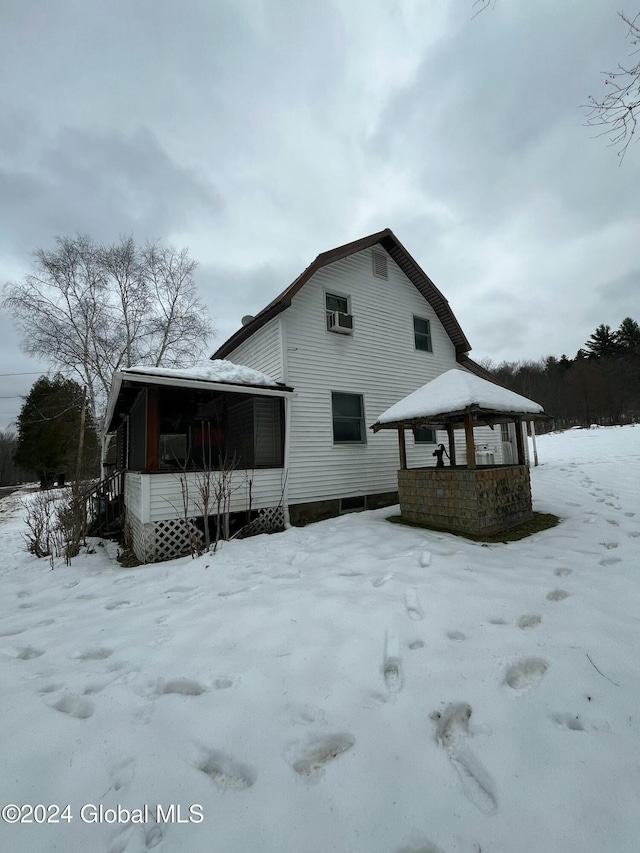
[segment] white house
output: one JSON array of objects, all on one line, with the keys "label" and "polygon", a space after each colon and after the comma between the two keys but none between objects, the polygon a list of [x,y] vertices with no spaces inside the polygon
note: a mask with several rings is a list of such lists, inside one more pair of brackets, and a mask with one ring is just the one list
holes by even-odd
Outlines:
[{"label": "white house", "polygon": [[[222,358],[260,370],[295,390],[295,396],[287,402],[285,458],[287,477],[285,501],[294,524],[357,508],[373,508],[397,502],[398,445],[395,436],[368,430],[380,413],[411,392],[452,367],[462,367],[491,380],[489,374],[467,356],[471,348],[447,301],[390,229],[380,232],[323,253],[282,293],[255,317],[244,318],[244,325],[214,353],[213,358]],[[478,449],[496,462],[515,460],[515,433],[504,424],[504,429],[476,429]],[[412,436],[407,448],[409,466],[436,465],[433,453],[438,443],[447,443],[446,434],[423,429]]]},{"label": "white house", "polygon": [[[185,521],[203,516],[195,485],[204,463],[223,469],[225,460],[233,459],[233,486],[227,509],[239,524],[248,519],[266,529],[289,523],[299,524],[358,509],[379,507],[397,502],[398,445],[396,435],[370,430],[380,413],[433,378],[456,366],[490,379],[468,356],[469,344],[446,299],[389,229],[323,253],[285,290],[255,317],[244,317],[242,327],[215,352],[209,365],[179,372],[158,368],[132,368],[116,374],[108,404],[108,430],[118,435],[117,469],[124,471],[124,503],[136,554],[147,561],[176,555],[185,545]],[[475,436],[480,461],[511,462],[516,438],[499,427],[476,427]],[[434,451],[439,443],[448,444],[445,431],[416,430],[405,444],[409,467],[435,465]]]}]

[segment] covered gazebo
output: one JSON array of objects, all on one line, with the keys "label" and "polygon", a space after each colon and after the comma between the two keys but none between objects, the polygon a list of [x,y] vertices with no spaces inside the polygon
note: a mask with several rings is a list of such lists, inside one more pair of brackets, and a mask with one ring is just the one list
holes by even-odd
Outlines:
[{"label": "covered gazebo", "polygon": [[[544,420],[548,417],[538,403],[466,371],[456,368],[446,372],[395,404],[380,415],[371,430],[394,429],[398,431],[400,458],[398,489],[402,517],[409,521],[455,532],[490,535],[525,522],[533,516],[529,471],[527,464],[522,426],[524,421]],[[449,464],[445,467],[425,467],[408,469],[404,430],[415,430],[420,428],[442,429],[447,431]],[[495,424],[515,423],[517,458],[515,463],[482,465],[477,463],[474,430],[475,425],[495,428]],[[464,462],[457,464],[455,430],[464,430]]]}]

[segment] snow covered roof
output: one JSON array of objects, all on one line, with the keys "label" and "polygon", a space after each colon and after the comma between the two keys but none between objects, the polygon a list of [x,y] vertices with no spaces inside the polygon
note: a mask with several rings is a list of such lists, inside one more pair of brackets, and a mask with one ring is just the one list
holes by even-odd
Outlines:
[{"label": "snow covered roof", "polygon": [[544,416],[544,411],[541,405],[529,399],[466,371],[455,368],[444,373],[401,400],[382,413],[373,427],[374,431],[388,426],[421,421],[425,422],[432,418],[436,423],[461,417],[466,413],[478,413],[488,415],[517,415]]},{"label": "snow covered roof", "polygon": [[193,365],[187,368],[173,368],[138,365],[120,371],[122,375],[128,377],[132,375],[157,376],[169,378],[199,380],[220,383],[227,383],[247,385],[281,387],[273,378],[257,370],[222,359],[208,360]]},{"label": "snow covered roof", "polygon": [[[126,411],[131,403],[127,398],[127,387],[132,385],[158,385],[261,395],[290,396],[293,392],[292,388],[276,381],[268,375],[243,365],[238,365],[226,360],[217,359],[200,362],[186,368],[173,368],[138,365],[118,371],[114,374],[107,405],[106,418],[107,432],[117,427],[116,413]],[[128,394],[132,394],[130,386]]]}]

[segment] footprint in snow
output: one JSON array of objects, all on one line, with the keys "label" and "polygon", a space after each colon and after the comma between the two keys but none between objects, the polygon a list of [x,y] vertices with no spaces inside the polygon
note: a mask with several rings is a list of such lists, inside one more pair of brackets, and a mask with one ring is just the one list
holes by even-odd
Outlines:
[{"label": "footprint in snow", "polygon": [[32,646],[28,646],[20,649],[15,656],[17,660],[31,660],[39,657],[45,654],[45,650],[38,649]]},{"label": "footprint in snow", "polygon": [[424,612],[421,606],[416,589],[411,589],[406,591],[405,596],[405,607],[410,618],[415,621],[423,620]]},{"label": "footprint in snow", "polygon": [[518,627],[524,630],[531,629],[537,627],[541,623],[542,619],[541,615],[535,614],[524,614],[518,618],[517,623]]},{"label": "footprint in snow", "polygon": [[111,785],[114,791],[118,791],[129,786],[135,777],[136,763],[135,758],[130,757],[120,761],[113,765],[110,772]]},{"label": "footprint in snow", "polygon": [[97,648],[92,648],[69,655],[69,658],[80,660],[102,660],[110,657],[113,653],[112,649],[105,647],[95,647]]},{"label": "footprint in snow", "polygon": [[197,696],[207,691],[206,688],[194,680],[180,677],[166,681],[162,679],[159,680],[155,692],[159,695],[175,694],[187,696]]},{"label": "footprint in snow", "polygon": [[606,519],[607,523],[611,525],[612,526],[619,526],[619,522],[613,519]]},{"label": "footprint in snow", "polygon": [[561,589],[556,589],[549,592],[546,597],[548,601],[560,601],[570,597],[570,593],[565,590]]},{"label": "footprint in snow", "polygon": [[296,773],[311,780],[316,779],[323,773],[326,765],[353,747],[356,739],[349,733],[335,733],[312,736],[305,741],[291,744],[287,750],[286,756],[289,764]]},{"label": "footprint in snow", "polygon": [[220,751],[210,751],[198,766],[199,770],[209,777],[218,787],[224,790],[242,790],[250,787],[256,782],[256,772],[251,766],[247,765]]},{"label": "footprint in snow", "polygon": [[466,744],[466,740],[469,736],[469,722],[472,712],[471,706],[467,703],[451,703],[444,711],[431,713],[430,718],[436,725],[435,740],[446,752],[450,761],[457,773],[464,793],[471,802],[485,814],[491,814],[498,808],[493,781],[483,766]]},{"label": "footprint in snow", "polygon": [[559,577],[565,577],[571,574],[572,570],[568,568],[563,567],[559,567],[561,568],[556,569],[554,574]]},{"label": "footprint in snow", "polygon": [[614,541],[615,542],[604,542],[600,543],[603,547],[609,550],[612,550],[617,548],[619,543]]},{"label": "footprint in snow", "polygon": [[585,726],[579,715],[569,714],[562,714],[559,713],[551,715],[551,719],[559,726],[566,729],[574,731],[585,731]]},{"label": "footprint in snow", "polygon": [[119,600],[121,601],[116,601],[109,604],[105,606],[105,609],[110,611],[119,609],[130,606],[131,602],[126,600]]},{"label": "footprint in snow", "polygon": [[416,650],[424,647],[425,644],[423,640],[419,639],[417,639],[410,642],[409,641],[408,648],[411,650]]},{"label": "footprint in snow", "polygon": [[489,620],[489,623],[495,625],[505,625],[509,623],[505,620],[506,619],[501,618],[493,618]]},{"label": "footprint in snow", "polygon": [[599,561],[599,565],[604,567],[614,565],[618,563],[622,562],[621,558],[613,557],[609,557],[611,558],[606,558]]},{"label": "footprint in snow", "polygon": [[445,634],[449,639],[453,641],[460,642],[468,639],[464,633],[460,631],[450,631]]},{"label": "footprint in snow", "polygon": [[383,676],[387,689],[389,693],[397,693],[402,689],[403,681],[399,642],[397,637],[392,634],[388,634],[385,643],[385,650],[382,671]]},{"label": "footprint in snow", "polygon": [[527,691],[538,686],[549,668],[549,664],[544,660],[537,658],[524,659],[513,665],[508,669],[505,675],[505,682],[510,688],[520,691]]},{"label": "footprint in snow", "polygon": [[411,842],[409,846],[404,846],[396,851],[396,853],[444,853],[441,849],[426,839],[417,839]]},{"label": "footprint in snow", "polygon": [[376,578],[372,581],[372,585],[377,588],[379,588],[386,584],[390,580],[391,580],[393,576],[392,573],[384,576]]},{"label": "footprint in snow", "polygon": [[86,719],[92,716],[94,712],[94,706],[92,702],[75,694],[69,693],[65,693],[49,706],[76,719]]}]

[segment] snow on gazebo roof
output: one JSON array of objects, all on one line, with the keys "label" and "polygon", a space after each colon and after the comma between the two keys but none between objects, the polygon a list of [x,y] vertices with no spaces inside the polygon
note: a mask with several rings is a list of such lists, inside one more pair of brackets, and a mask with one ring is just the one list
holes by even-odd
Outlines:
[{"label": "snow on gazebo roof", "polygon": [[466,413],[480,413],[497,416],[517,415],[544,416],[543,407],[534,401],[461,369],[455,368],[444,373],[393,405],[380,415],[373,427],[374,431],[383,428],[404,423],[433,420],[437,422],[462,416]]}]

